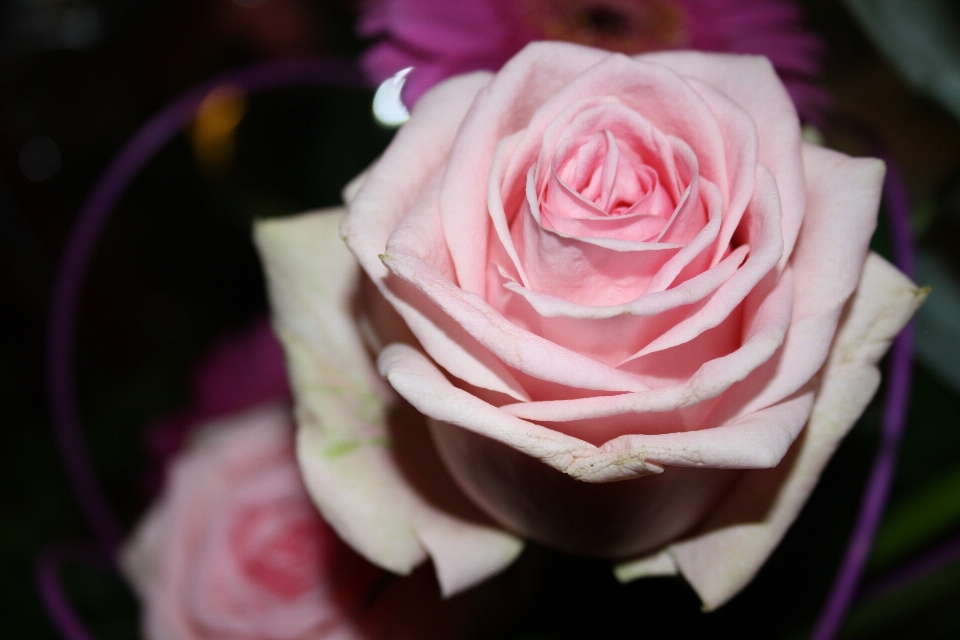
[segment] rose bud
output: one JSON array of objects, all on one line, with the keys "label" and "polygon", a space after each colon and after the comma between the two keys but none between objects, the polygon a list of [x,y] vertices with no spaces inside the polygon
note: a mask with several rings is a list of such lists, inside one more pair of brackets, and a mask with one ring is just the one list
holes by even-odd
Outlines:
[{"label": "rose bud", "polygon": [[[496,74],[481,72],[449,79],[424,95],[383,156],[345,190],[348,213],[340,229],[353,258],[336,237],[342,214],[322,213],[260,224],[255,235],[266,267],[276,330],[285,346],[297,403],[298,455],[310,493],[339,535],[373,562],[403,574],[431,556],[444,591],[453,594],[512,563],[526,538],[568,551],[612,558],[622,581],[646,575],[682,574],[710,610],[726,602],[753,577],[795,519],[827,461],[879,386],[877,363],[925,295],[897,270],[867,250],[877,217],[884,166],[876,159],[858,159],[802,142],[797,114],[767,59],[677,51],[629,57],[571,44],[537,43],[525,48]],[[396,401],[393,391],[423,415],[428,430]]]},{"label": "rose bud", "polygon": [[257,640],[412,640],[478,637],[503,622],[511,607],[501,602],[501,595],[516,596],[517,590],[476,590],[457,599],[444,601],[428,567],[402,580],[371,564],[347,547],[317,512],[304,487],[294,454],[294,428],[288,405],[276,401],[205,425],[193,434],[191,446],[172,461],[163,495],[146,515],[122,553],[122,566],[141,600],[143,636],[149,640],[207,640],[217,638]]}]

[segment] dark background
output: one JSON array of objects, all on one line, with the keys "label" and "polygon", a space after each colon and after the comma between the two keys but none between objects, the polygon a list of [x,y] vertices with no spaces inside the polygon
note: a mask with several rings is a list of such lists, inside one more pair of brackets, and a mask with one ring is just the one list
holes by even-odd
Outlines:
[{"label": "dark background", "polygon": [[[289,55],[324,53],[355,57],[365,46],[352,35],[355,8],[350,0],[267,0],[246,5],[231,0],[3,0],[0,9],[0,637],[57,638],[36,594],[31,571],[36,553],[49,543],[90,538],[70,491],[53,439],[44,383],[44,331],[55,267],[83,200],[112,157],[141,124],[173,98],[216,73],[253,61]],[[370,91],[312,87],[273,90],[248,98],[231,162],[218,169],[199,164],[186,135],[171,141],[137,178],[115,210],[100,241],[84,289],[78,331],[77,386],[90,454],[113,504],[129,528],[148,504],[142,426],[187,402],[189,368],[218,335],[244,326],[265,312],[262,276],[249,238],[252,219],[338,204],[340,187],[378,154],[391,136],[369,118]],[[675,637],[801,638],[807,633],[825,596],[851,527],[876,443],[880,409],[876,401],[842,446],[802,516],[754,583],[730,604],[715,613],[703,615],[690,588],[664,578],[617,586],[606,564],[532,550],[543,581],[525,615],[508,638],[636,637],[665,634]],[[835,112],[873,128],[901,165],[913,200],[925,214],[916,233],[921,245],[944,256],[956,276],[960,269],[960,126],[948,113],[916,94],[873,47],[837,1],[806,1],[811,25],[830,45],[823,80],[834,96]],[[934,480],[960,468],[960,395],[921,363],[918,367],[909,423],[891,508],[908,503]],[[862,603],[845,631],[850,638],[960,638],[960,567],[952,567],[882,602]],[[118,577],[80,567],[64,570],[64,582],[73,602],[96,638],[136,638],[136,602]],[[37,165],[24,161],[24,145],[46,136],[57,148]],[[827,131],[827,142],[852,154],[865,151],[843,128]],[[960,532],[957,520],[922,541],[926,546]],[[882,252],[890,245],[883,223],[873,245]],[[875,563],[867,581],[885,568]]]}]

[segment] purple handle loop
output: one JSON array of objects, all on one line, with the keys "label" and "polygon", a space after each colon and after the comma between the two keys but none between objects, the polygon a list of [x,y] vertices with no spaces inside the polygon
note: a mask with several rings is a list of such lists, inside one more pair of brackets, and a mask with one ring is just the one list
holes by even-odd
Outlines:
[{"label": "purple handle loop", "polygon": [[96,552],[67,547],[42,553],[36,565],[37,584],[45,606],[64,636],[72,640],[89,639],[59,587],[56,573],[60,564],[66,559],[99,557],[109,567],[114,567],[123,536],[123,530],[104,493],[85,449],[75,387],[75,330],[81,292],[87,269],[98,239],[114,207],[130,183],[156,154],[164,146],[193,120],[202,102],[214,89],[226,85],[234,86],[249,94],[269,89],[301,85],[324,85],[351,88],[369,88],[354,60],[325,56],[315,56],[267,61],[224,73],[207,81],[168,104],[139,129],[115,157],[97,182],[84,204],[67,241],[54,284],[48,318],[47,343],[47,383],[54,432],[71,486],[82,513],[96,540]]},{"label": "purple handle loop", "polygon": [[44,549],[39,555],[34,567],[35,582],[42,601],[52,621],[66,640],[94,640],[74,611],[60,584],[59,571],[65,563],[81,563],[101,569],[110,570],[110,565],[106,563],[97,549],[87,545],[69,544],[59,544]]},{"label": "purple handle loop", "polygon": [[115,157],[99,180],[82,208],[66,245],[53,290],[48,322],[47,345],[48,388],[56,438],[75,496],[102,552],[112,561],[122,539],[122,529],[105,496],[85,451],[74,383],[75,328],[81,291],[89,262],[100,234],[113,208],[129,184],[157,152],[193,120],[204,98],[217,87],[230,84],[250,93],[272,88],[304,84],[323,84],[354,88],[367,86],[353,61],[329,57],[315,57],[268,61],[219,75],[173,101],[142,126]]},{"label": "purple handle loop", "polygon": [[[881,440],[864,493],[855,527],[852,533],[841,565],[810,640],[830,640],[836,636],[855,596],[878,528],[883,516],[893,478],[907,415],[913,374],[912,363],[914,322],[910,321],[894,342],[889,360],[887,386],[881,429]],[[877,149],[879,155],[888,165],[883,191],[889,217],[893,244],[893,258],[898,268],[910,277],[914,277],[914,249],[910,226],[910,208],[907,190],[897,164],[887,152]]]}]

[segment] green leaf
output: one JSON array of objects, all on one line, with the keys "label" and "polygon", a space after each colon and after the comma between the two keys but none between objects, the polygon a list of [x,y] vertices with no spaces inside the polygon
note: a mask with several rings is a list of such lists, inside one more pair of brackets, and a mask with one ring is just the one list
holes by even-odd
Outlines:
[{"label": "green leaf", "polygon": [[943,257],[929,250],[920,250],[917,257],[917,278],[918,284],[931,286],[933,292],[917,314],[916,348],[918,358],[934,372],[955,391],[960,391],[960,325],[957,321],[960,316],[960,284]]},{"label": "green leaf", "polygon": [[845,0],[845,4],[876,45],[898,68],[911,84],[936,100],[956,117],[960,118],[960,15],[955,4],[941,0]]},{"label": "green leaf", "polygon": [[[843,628],[841,638],[873,637],[879,633],[887,631],[897,623],[927,612],[958,592],[960,581],[960,566],[954,565],[887,595],[880,596],[858,604],[851,613]],[[912,632],[909,637],[919,637]],[[884,636],[888,637],[908,637],[906,636]]]},{"label": "green leaf", "polygon": [[960,522],[960,467],[938,476],[907,498],[899,501],[890,511],[878,533],[871,558],[871,569],[884,568],[922,548],[952,529]]}]

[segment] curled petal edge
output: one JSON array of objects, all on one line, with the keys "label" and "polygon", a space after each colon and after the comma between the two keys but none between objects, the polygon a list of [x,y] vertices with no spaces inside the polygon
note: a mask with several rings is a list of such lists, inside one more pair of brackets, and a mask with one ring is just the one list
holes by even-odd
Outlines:
[{"label": "curled petal edge", "polygon": [[448,596],[477,584],[509,566],[521,552],[524,541],[477,518],[465,518],[457,514],[476,511],[464,496],[458,513],[446,512],[417,492],[405,477],[392,450],[387,424],[388,411],[396,398],[377,376],[350,310],[360,276],[359,266],[340,238],[339,230],[345,211],[335,208],[285,219],[258,222],[253,235],[265,268],[275,330],[284,347],[296,400],[297,455],[310,496],[337,533],[367,559],[396,573],[407,574],[429,557],[433,560],[442,592]]},{"label": "curled petal edge", "polygon": [[[692,536],[645,557],[615,565],[615,575],[623,582],[654,575],[682,575],[700,596],[704,610],[713,610],[727,602],[751,581],[797,517],[836,448],[869,403],[880,383],[879,361],[894,339],[926,297],[928,290],[917,288],[909,279],[879,256],[871,253],[867,258],[858,288],[848,305],[828,360],[820,374],[820,385],[810,418],[803,435],[796,443],[781,468],[749,472],[706,523]],[[757,500],[773,482],[778,486],[764,513],[756,517]]]},{"label": "curled petal edge", "polygon": [[436,420],[454,425],[503,443],[581,481],[598,483],[624,480],[662,472],[664,466],[705,467],[737,469],[770,468],[778,464],[804,425],[786,418],[797,413],[800,404],[809,407],[810,394],[800,393],[766,409],[715,429],[652,435],[626,435],[610,440],[600,447],[514,416],[452,385],[443,374],[423,353],[407,345],[393,344],[384,349],[378,361],[381,373],[396,391],[421,412]]}]

